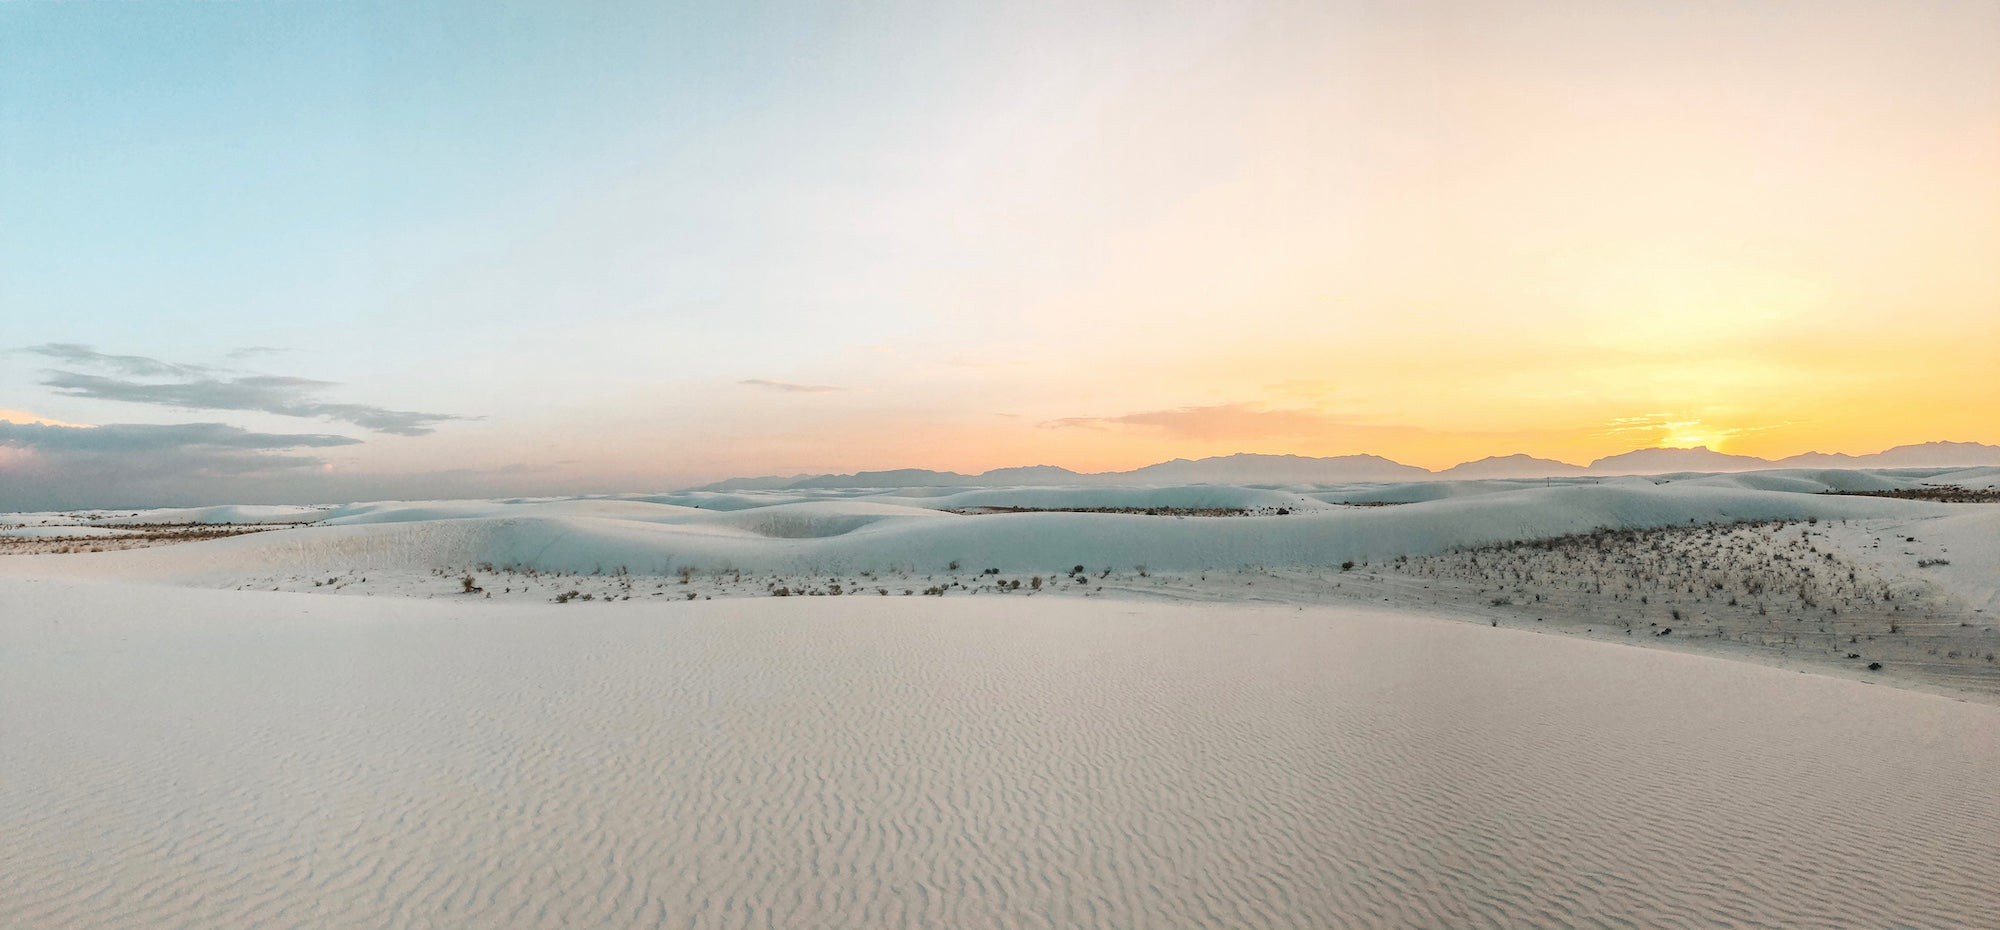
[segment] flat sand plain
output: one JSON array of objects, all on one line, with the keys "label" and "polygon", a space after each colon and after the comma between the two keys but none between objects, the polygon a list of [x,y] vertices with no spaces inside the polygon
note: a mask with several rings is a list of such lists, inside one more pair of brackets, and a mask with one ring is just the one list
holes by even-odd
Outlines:
[{"label": "flat sand plain", "polygon": [[751,598],[574,606],[256,592],[0,577],[0,927],[811,927],[1990,926],[2000,845],[2000,708],[1752,664],[1356,608],[1155,603],[1103,598]]}]

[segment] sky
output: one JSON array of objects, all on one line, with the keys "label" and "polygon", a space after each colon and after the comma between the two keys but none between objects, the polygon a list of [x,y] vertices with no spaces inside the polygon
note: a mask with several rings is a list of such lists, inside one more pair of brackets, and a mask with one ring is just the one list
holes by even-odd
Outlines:
[{"label": "sky", "polygon": [[0,421],[0,508],[660,490],[742,475],[1053,464],[1091,472],[1232,452],[1375,454],[1430,468],[1515,451],[1577,463],[1646,446],[1704,446],[1736,454],[1863,453],[1925,440],[2000,441],[2000,4],[1984,2],[806,3],[0,2]]}]

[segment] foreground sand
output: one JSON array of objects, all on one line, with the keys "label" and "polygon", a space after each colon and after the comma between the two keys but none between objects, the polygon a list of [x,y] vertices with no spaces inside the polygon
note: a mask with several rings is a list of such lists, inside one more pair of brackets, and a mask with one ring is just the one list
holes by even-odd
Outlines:
[{"label": "foreground sand", "polygon": [[574,607],[338,597],[0,578],[0,927],[334,926],[339,927],[916,927],[1987,925],[2000,864],[2000,709],[1864,684],[1680,654],[1351,609],[1159,604],[1100,599],[770,598]]}]

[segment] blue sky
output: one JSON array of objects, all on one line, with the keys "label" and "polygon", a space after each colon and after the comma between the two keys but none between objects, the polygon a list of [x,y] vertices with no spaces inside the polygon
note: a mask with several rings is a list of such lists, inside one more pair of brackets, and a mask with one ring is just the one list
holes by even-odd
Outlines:
[{"label": "blue sky", "polygon": [[[354,443],[312,446],[257,487],[191,475],[185,488],[395,492],[399,477],[448,475],[468,492],[656,487],[735,474],[923,466],[970,470],[1043,461],[1091,470],[1233,451],[1386,454],[1432,466],[1514,450],[1576,460],[1648,443],[1725,445],[1756,454],[1871,450],[1924,439],[1997,440],[1979,409],[1995,389],[1967,385],[1997,318],[1991,251],[2000,204],[1999,6],[1939,3],[597,4],[273,2],[10,3],[0,16],[0,410],[80,425],[220,423],[261,436],[342,435]],[[114,364],[30,349],[55,345],[205,367],[200,384],[141,401]],[[417,436],[373,431],[350,408],[448,416]],[[1917,398],[1954,389],[1963,400],[1911,417]],[[215,391],[233,391],[234,406],[184,406]]]},{"label": "blue sky", "polygon": [[[1058,108],[1091,68],[1068,15],[996,7],[594,4],[585,16],[562,4],[300,3],[10,4],[6,9],[4,144],[4,292],[16,343],[76,342],[179,359],[210,360],[237,346],[280,346],[299,353],[317,375],[389,394],[415,389],[459,405],[490,397],[491,382],[457,393],[412,368],[475,366],[484,358],[519,368],[525,349],[598,356],[584,371],[560,357],[512,377],[585,378],[604,388],[652,383],[662,366],[692,377],[777,372],[874,333],[910,333],[938,321],[935,310],[901,284],[912,262],[972,269],[1008,261],[987,243],[975,254],[937,235],[939,201],[910,205],[911,181],[974,186],[938,157],[982,158],[956,149],[1007,141],[1009,122],[1035,119],[1037,83]],[[521,390],[509,405],[559,401]]]},{"label": "blue sky", "polygon": [[[712,323],[694,304],[755,285],[731,239],[783,240],[838,234],[745,211],[774,211],[817,173],[867,171],[840,161],[851,111],[804,118],[834,94],[878,101],[884,121],[913,94],[890,74],[840,69],[868,52],[838,39],[848,25],[825,13],[771,10],[740,19],[721,8],[595,7],[589,17],[562,15],[562,5],[281,3],[9,5],[5,66],[9,93],[5,114],[6,303],[35,309],[17,339],[137,345],[165,357],[202,358],[239,343],[309,348],[342,379],[392,376],[413,362],[510,342],[523,329],[641,312]],[[736,304],[747,318],[788,294],[768,285]],[[634,278],[684,282],[671,302],[638,286]],[[845,307],[865,313],[860,325],[879,325],[894,309]],[[815,140],[788,150],[772,144],[781,132]]]}]

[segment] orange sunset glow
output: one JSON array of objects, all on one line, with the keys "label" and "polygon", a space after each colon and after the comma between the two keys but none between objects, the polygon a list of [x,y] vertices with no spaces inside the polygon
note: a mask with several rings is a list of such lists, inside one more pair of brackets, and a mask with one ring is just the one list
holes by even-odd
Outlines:
[{"label": "orange sunset glow", "polygon": [[[1998,442],[2000,302],[2000,9],[1988,3],[1239,5],[1152,16],[1143,7],[964,11],[918,23],[868,9],[801,22],[748,19],[710,38],[747,58],[709,60],[673,44],[668,22],[619,30],[553,18],[569,53],[534,44],[487,49],[460,79],[349,107],[362,88],[336,68],[281,89],[303,119],[271,162],[202,161],[206,136],[149,123],[145,88],[100,97],[93,124],[152,134],[178,157],[145,177],[43,151],[44,181],[17,190],[12,211],[39,232],[10,266],[12,360],[0,388],[16,422],[172,424],[196,420],[289,437],[305,415],[348,443],[317,448],[299,473],[394,482],[450,473],[516,493],[682,486],[728,477],[914,467],[967,471],[1043,462],[1089,472],[1226,453],[1373,454],[1433,469],[1512,452],[1577,463],[1645,447],[1695,447],[1769,458],[1937,441]],[[192,124],[271,133],[253,60],[229,66],[158,47],[128,66],[181,75],[203,91],[155,100]],[[373,50],[375,82],[475,51],[436,37]],[[136,238],[106,238],[73,207],[109,184],[128,196],[91,208]],[[223,183],[244,193],[221,213],[182,200]],[[53,140],[78,112],[36,112]],[[120,75],[65,71],[84,88]]]}]

